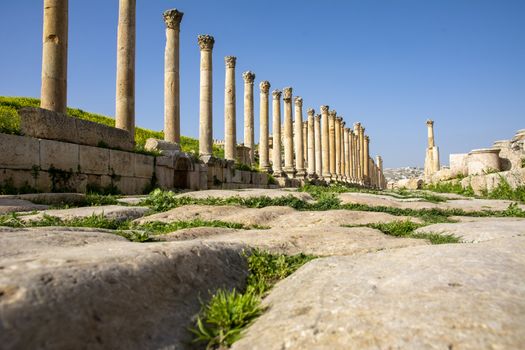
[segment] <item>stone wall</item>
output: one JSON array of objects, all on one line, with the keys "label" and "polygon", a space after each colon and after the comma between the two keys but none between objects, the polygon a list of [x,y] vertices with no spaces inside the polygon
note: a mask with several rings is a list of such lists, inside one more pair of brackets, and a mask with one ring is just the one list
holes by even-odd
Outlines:
[{"label": "stone wall", "polygon": [[0,134],[0,186],[42,192],[85,192],[89,190],[117,190],[123,194],[143,194],[155,187],[164,189],[180,189],[203,190],[210,188],[219,188],[230,189],[254,187],[259,188],[278,187],[269,182],[269,175],[262,173],[234,169],[234,163],[219,159],[204,165],[186,153],[178,151],[168,152],[164,155],[156,156],[106,148],[89,146],[54,140],[41,139],[27,136]]}]

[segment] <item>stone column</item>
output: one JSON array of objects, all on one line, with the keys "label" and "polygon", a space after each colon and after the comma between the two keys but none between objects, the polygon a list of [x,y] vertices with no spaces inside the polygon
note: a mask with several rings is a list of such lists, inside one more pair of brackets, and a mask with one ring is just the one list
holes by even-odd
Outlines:
[{"label": "stone column", "polygon": [[260,119],[259,154],[259,167],[262,171],[266,172],[270,172],[271,169],[269,161],[269,112],[268,108],[269,102],[269,96],[270,83],[267,81],[262,81],[260,84],[260,111],[259,115]]},{"label": "stone column", "polygon": [[381,156],[377,155],[376,157],[377,173],[377,184],[380,189],[383,189],[382,179],[383,173],[383,169],[382,160]]},{"label": "stone column", "polygon": [[365,129],[361,124],[359,131],[359,139],[360,159],[361,180],[363,183],[366,181],[365,170],[367,161],[365,157],[365,146],[364,133]]},{"label": "stone column", "polygon": [[321,159],[322,167],[322,176],[325,180],[329,181],[331,179],[330,166],[330,148],[329,115],[329,106],[325,106],[321,106],[322,130],[321,134],[322,138],[322,161]]},{"label": "stone column", "polygon": [[315,177],[315,169],[316,165],[315,160],[315,143],[314,118],[315,111],[311,107],[307,112],[308,117],[307,124],[308,125],[307,129],[308,133],[307,137],[308,141],[307,146],[307,158],[308,174],[311,178]]},{"label": "stone column", "polygon": [[315,173],[316,177],[321,177],[322,175],[322,161],[321,138],[321,115],[316,115],[314,118],[314,136],[315,164]]},{"label": "stone column", "polygon": [[163,16],[166,27],[165,65],[164,70],[164,140],[173,143],[180,143],[180,86],[179,63],[179,44],[180,24],[184,14],[176,9],[172,9],[164,12]]},{"label": "stone column", "polygon": [[435,146],[434,135],[434,131],[433,126],[434,122],[430,119],[426,121],[427,129],[427,134],[428,148],[431,148]]},{"label": "stone column", "polygon": [[364,173],[365,181],[370,181],[370,163],[368,160],[370,159],[369,154],[369,144],[370,140],[368,135],[365,135],[364,138],[364,156],[365,162]]},{"label": "stone column", "polygon": [[116,104],[116,127],[128,131],[132,140],[134,140],[135,120],[135,48],[136,26],[136,0],[119,0],[119,7],[118,31],[117,48],[117,71]]},{"label": "stone column", "polygon": [[41,81],[41,97],[40,108],[62,113],[66,113],[67,101],[67,76],[68,42],[68,0],[44,0],[43,31],[43,43]]},{"label": "stone column", "polygon": [[237,146],[236,137],[236,100],[235,77],[235,73],[236,57],[232,56],[226,56],[225,59],[226,72],[225,81],[225,97],[224,106],[225,138],[224,154],[226,160],[236,160],[236,150]]},{"label": "stone column", "polygon": [[293,159],[294,155],[293,144],[293,130],[292,107],[292,88],[288,87],[283,89],[284,113],[284,170],[289,177],[293,177],[295,174],[294,164]]},{"label": "stone column", "polygon": [[199,114],[200,121],[199,144],[199,153],[205,162],[212,156],[212,137],[213,133],[212,128],[212,52],[214,44],[214,37],[207,35],[198,35],[198,43],[200,47],[200,91]]},{"label": "stone column", "polygon": [[295,150],[296,172],[297,170],[296,176],[299,178],[304,178],[306,174],[304,163],[304,153],[303,149],[304,147],[303,140],[304,142],[303,133],[303,126],[302,109],[303,101],[301,97],[295,97],[294,101],[295,107]]},{"label": "stone column", "polygon": [[249,148],[249,162],[251,166],[254,162],[254,103],[253,88],[255,75],[252,71],[248,71],[243,73],[244,85],[244,145]]},{"label": "stone column", "polygon": [[278,90],[274,90],[272,93],[273,99],[273,132],[272,163],[273,172],[274,176],[279,177],[284,175],[282,170],[281,157],[281,108],[280,101],[282,92]]},{"label": "stone column", "polygon": [[355,153],[356,173],[356,183],[361,183],[362,179],[361,156],[361,152],[360,131],[361,125],[359,122],[354,124],[355,149]]},{"label": "stone column", "polygon": [[336,111],[332,110],[329,114],[329,137],[330,171],[332,180],[337,180],[336,163],[336,142],[335,125]]},{"label": "stone column", "polygon": [[308,122],[307,120],[302,123],[302,127],[303,147],[303,158],[305,170],[306,173],[306,169],[308,166],[308,148],[309,144],[308,139]]},{"label": "stone column", "polygon": [[341,145],[341,126],[342,118],[340,117],[335,117],[334,121],[335,143],[335,170],[337,177],[338,180],[342,180],[342,172]]},{"label": "stone column", "polygon": [[434,131],[433,126],[434,122],[431,120],[427,120],[428,145],[426,152],[424,172],[426,180],[429,180],[434,173],[440,170],[439,153],[439,149],[435,146]]},{"label": "stone column", "polygon": [[356,182],[357,173],[356,172],[356,153],[355,155],[356,149],[355,136],[353,131],[350,127],[349,129],[350,147],[350,154],[351,160],[350,158],[351,170],[351,182],[354,183]]},{"label": "stone column", "polygon": [[350,180],[350,154],[349,133],[349,129],[343,126],[343,142],[344,148],[343,146],[344,152],[343,151],[344,167],[344,173],[345,181],[349,182]]}]

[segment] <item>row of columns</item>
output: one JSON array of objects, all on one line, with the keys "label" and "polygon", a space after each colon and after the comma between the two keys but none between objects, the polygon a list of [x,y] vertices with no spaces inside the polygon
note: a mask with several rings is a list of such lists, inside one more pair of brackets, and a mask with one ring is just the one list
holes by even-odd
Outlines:
[{"label": "row of columns", "polygon": [[[293,89],[289,87],[272,92],[272,151],[270,163],[269,106],[270,82],[262,81],[260,85],[260,101],[259,168],[274,175],[298,178],[316,178],[331,181],[342,181],[382,187],[382,161],[371,159],[369,155],[369,139],[360,123],[354,124],[353,130],[347,127],[342,117],[325,105],[321,106],[319,116],[310,108],[307,112],[307,120],[303,122],[303,101],[301,97],[293,97]],[[59,112],[66,112],[67,97],[68,0],[44,0],[44,26],[41,107]],[[127,130],[133,140],[135,124],[135,58],[136,0],[119,0],[116,95],[116,127]],[[180,98],[179,45],[180,25],[184,14],[174,8],[163,13],[166,31],[164,97],[165,141],[180,143]],[[209,35],[199,35],[197,41],[200,49],[199,154],[204,161],[212,157],[213,134],[212,123],[212,82],[213,62],[212,55],[215,39]],[[225,159],[236,160],[236,98],[235,75],[236,58],[228,55],[225,59],[226,71],[224,109],[225,135]],[[255,157],[254,122],[254,72],[248,71],[243,73],[244,85],[244,143],[249,149],[249,162],[253,164]],[[281,130],[281,96],[283,101],[283,127]]]}]

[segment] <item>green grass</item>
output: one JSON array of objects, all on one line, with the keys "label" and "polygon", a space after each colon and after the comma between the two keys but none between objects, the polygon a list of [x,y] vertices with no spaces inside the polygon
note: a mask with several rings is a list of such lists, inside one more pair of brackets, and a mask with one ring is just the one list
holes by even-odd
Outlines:
[{"label": "green grass", "polygon": [[[17,97],[4,97],[0,96],[0,133],[21,135],[20,126],[20,119],[17,112],[20,108],[27,107],[39,107],[41,101],[35,98]],[[67,114],[74,117],[113,127],[115,126],[115,122],[114,118],[108,117],[103,115],[87,112],[80,109],[68,108]],[[149,138],[163,139],[164,135],[162,131],[155,131],[137,127],[135,131],[136,152],[149,153],[144,151],[145,142]],[[197,139],[181,136],[181,147],[182,151],[198,155],[199,143]],[[215,157],[224,158],[224,149],[214,146],[213,151]]]},{"label": "green grass", "polygon": [[525,203],[525,185],[518,186],[517,188],[513,189],[510,185],[506,179],[500,176],[500,181],[497,187],[496,187],[490,192],[484,192],[483,197],[491,199],[498,199],[511,200],[523,203]]},{"label": "green grass", "polygon": [[466,196],[470,196],[470,197],[474,196],[474,192],[470,184],[466,189],[458,182],[440,182],[435,184],[429,184],[424,187],[424,189],[435,192],[442,193],[453,193]]},{"label": "green grass", "polygon": [[310,255],[300,254],[292,256],[271,253],[258,250],[254,250],[247,255],[248,271],[247,284],[245,290],[241,292],[236,290],[228,291],[220,288],[207,304],[203,304],[194,327],[190,329],[194,336],[194,343],[205,345],[207,349],[213,349],[229,347],[242,336],[242,331],[265,311],[261,306],[261,299],[273,286],[278,281],[290,275],[303,265],[316,257]]},{"label": "green grass", "polygon": [[[452,235],[443,235],[435,233],[415,233],[416,229],[426,226],[428,224],[419,224],[406,220],[404,221],[395,221],[387,223],[373,223],[365,225],[359,225],[373,228],[379,230],[385,234],[397,237],[424,239],[430,240],[431,244],[436,244],[459,243],[459,238]],[[342,225],[346,227],[357,227],[354,225]]]}]

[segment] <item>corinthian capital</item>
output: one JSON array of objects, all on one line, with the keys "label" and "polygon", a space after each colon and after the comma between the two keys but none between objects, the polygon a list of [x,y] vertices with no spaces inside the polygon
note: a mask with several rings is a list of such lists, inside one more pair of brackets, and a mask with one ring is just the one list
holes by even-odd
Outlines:
[{"label": "corinthian capital", "polygon": [[426,121],[427,126],[433,126],[434,122],[433,120],[429,119]]},{"label": "corinthian capital", "polygon": [[298,96],[296,96],[294,100],[295,105],[299,107],[302,107],[303,103],[303,101],[302,97]]},{"label": "corinthian capital", "polygon": [[293,91],[292,87],[287,87],[283,89],[284,94],[283,96],[283,100],[286,101],[291,101],[292,95],[292,91]]},{"label": "corinthian capital", "polygon": [[263,93],[267,94],[269,91],[269,89],[271,86],[269,81],[262,81],[259,86],[262,93]]},{"label": "corinthian capital", "polygon": [[170,29],[174,29],[179,30],[180,28],[180,24],[183,17],[184,13],[179,11],[176,9],[172,9],[165,11],[163,14],[163,18],[167,28]]},{"label": "corinthian capital", "polygon": [[329,109],[329,106],[327,105],[324,105],[320,106],[320,109],[322,113],[328,113]]},{"label": "corinthian capital", "polygon": [[336,110],[330,110],[329,113],[330,116],[335,118],[337,114]]},{"label": "corinthian capital", "polygon": [[255,73],[254,73],[250,71],[247,71],[242,74],[245,83],[253,84],[254,82],[255,77],[256,77]]},{"label": "corinthian capital", "polygon": [[354,122],[354,128],[355,130],[359,130],[361,128],[361,124],[360,122],[356,122],[355,124]]},{"label": "corinthian capital", "polygon": [[279,90],[277,89],[272,92],[273,99],[276,100],[281,98],[282,92]]},{"label": "corinthian capital", "polygon": [[209,35],[198,35],[198,43],[200,47],[201,50],[212,50],[215,42],[214,37]]},{"label": "corinthian capital", "polygon": [[321,119],[321,114],[318,114],[314,116],[316,122],[320,121]]},{"label": "corinthian capital", "polygon": [[225,64],[227,68],[235,68],[236,62],[236,57],[234,56],[225,56]]},{"label": "corinthian capital", "polygon": [[334,118],[336,119],[335,120],[340,123],[342,122],[342,117],[338,116]]},{"label": "corinthian capital", "polygon": [[365,135],[364,137],[366,142],[369,143],[370,140],[369,135]]},{"label": "corinthian capital", "polygon": [[308,116],[314,116],[315,112],[316,111],[312,108],[309,108],[307,111]]}]

